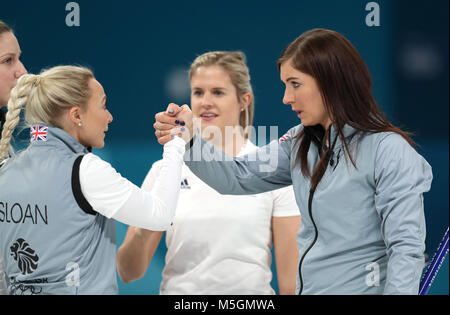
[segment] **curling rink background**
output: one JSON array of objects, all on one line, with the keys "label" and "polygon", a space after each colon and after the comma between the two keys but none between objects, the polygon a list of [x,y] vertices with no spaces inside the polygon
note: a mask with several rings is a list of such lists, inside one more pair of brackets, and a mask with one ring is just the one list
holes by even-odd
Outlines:
[{"label": "curling rink background", "polygon": [[[331,28],[346,35],[360,52],[372,74],[375,97],[390,120],[395,124],[416,133],[414,140],[421,146],[417,149],[433,167],[434,178],[431,190],[424,198],[427,223],[426,251],[431,257],[437,247],[449,223],[449,168],[448,25],[449,0],[420,1],[392,0],[374,1],[380,8],[380,26],[368,26],[366,6],[370,1],[358,0],[337,1],[333,0],[243,1],[174,1],[170,2],[133,0],[124,1],[88,0],[76,1],[80,7],[80,26],[70,27],[66,25],[66,4],[70,1],[50,1],[2,2],[0,17],[14,28],[23,52],[23,61],[29,72],[35,73],[46,67],[62,64],[77,64],[91,67],[108,94],[108,107],[115,118],[107,135],[105,148],[95,152],[113,165],[124,176],[140,186],[153,162],[161,158],[162,148],[157,144],[152,126],[155,113],[164,110],[168,102],[189,103],[189,88],[186,71],[196,56],[210,50],[241,50],[247,55],[256,101],[254,126],[279,126],[279,136],[299,122],[288,106],[282,105],[283,87],[280,81],[276,61],[285,46],[304,31],[318,27]],[[131,284],[119,282],[120,294],[158,294],[165,253],[165,244],[163,239],[144,278]],[[428,294],[449,294],[449,261],[448,256]],[[127,227],[117,222],[118,246],[122,243]],[[19,136],[16,145],[21,146]],[[274,278],[273,287],[278,289]]]}]

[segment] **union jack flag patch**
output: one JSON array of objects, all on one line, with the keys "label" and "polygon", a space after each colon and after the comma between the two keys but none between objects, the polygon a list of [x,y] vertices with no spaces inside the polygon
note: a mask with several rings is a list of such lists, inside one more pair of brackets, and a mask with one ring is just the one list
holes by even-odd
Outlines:
[{"label": "union jack flag patch", "polygon": [[31,138],[31,142],[40,141],[47,141],[47,136],[48,128],[49,127],[36,125],[37,126],[32,126],[30,130]]},{"label": "union jack flag patch", "polygon": [[280,145],[282,142],[286,142],[290,137],[291,139],[291,135],[288,133],[286,133],[286,134],[282,136],[279,140]]}]

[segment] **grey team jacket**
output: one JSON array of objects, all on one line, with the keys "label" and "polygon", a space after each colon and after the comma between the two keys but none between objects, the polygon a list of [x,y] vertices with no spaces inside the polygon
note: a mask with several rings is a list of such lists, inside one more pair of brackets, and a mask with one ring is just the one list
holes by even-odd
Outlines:
[{"label": "grey team jacket", "polygon": [[[355,130],[348,125],[344,126],[344,134],[349,143],[357,170],[343,153],[341,140],[337,138],[332,161],[315,191],[311,204],[311,215],[309,211],[310,181],[301,174],[299,163],[294,163],[298,148],[293,139],[302,129],[303,125],[297,125],[278,141],[273,141],[253,154],[242,157],[229,158],[199,137],[194,137],[191,148],[185,155],[185,162],[198,177],[222,194],[254,194],[276,189],[292,184],[302,218],[301,226],[297,238],[300,256],[299,272],[297,278],[297,293],[308,294],[417,294],[421,275],[424,265],[425,227],[423,193],[429,191],[432,181],[432,171],[430,166],[400,135],[393,133],[355,134]],[[312,142],[307,156],[311,173],[318,160],[318,149]],[[331,134],[332,141],[337,135],[332,125]]]},{"label": "grey team jacket", "polygon": [[41,133],[37,140],[32,142],[28,148],[12,157],[0,169],[0,252],[3,256],[3,262],[10,294],[118,294],[115,262],[116,242],[115,225],[113,220],[108,219],[94,211],[82,195],[79,180],[79,166],[82,156],[90,152],[62,129],[39,126]]}]

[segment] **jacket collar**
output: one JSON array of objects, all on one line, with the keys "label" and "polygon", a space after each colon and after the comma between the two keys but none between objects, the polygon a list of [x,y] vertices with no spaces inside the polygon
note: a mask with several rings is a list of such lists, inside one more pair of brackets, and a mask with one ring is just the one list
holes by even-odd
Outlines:
[{"label": "jacket collar", "polygon": [[[343,134],[346,139],[347,143],[351,143],[350,142],[354,136],[358,133],[358,130],[347,124],[345,124],[342,129]],[[336,126],[333,123],[330,127],[331,139],[331,143],[333,143],[337,137],[335,148],[342,147],[342,142],[339,136]]]},{"label": "jacket collar", "polygon": [[51,127],[44,125],[40,124],[31,126],[30,130],[31,142],[30,146],[63,146],[69,148],[72,152],[77,153],[82,153],[86,154],[90,152],[92,148],[88,148],[84,146],[62,129],[55,127]]}]

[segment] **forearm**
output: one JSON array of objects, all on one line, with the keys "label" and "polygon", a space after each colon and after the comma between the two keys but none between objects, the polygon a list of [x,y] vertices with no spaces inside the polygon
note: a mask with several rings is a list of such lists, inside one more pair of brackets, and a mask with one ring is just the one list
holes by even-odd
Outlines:
[{"label": "forearm", "polygon": [[280,295],[294,295],[296,290],[296,282],[298,270],[298,263],[299,255],[296,237],[297,232],[299,228],[301,219],[300,216],[294,216],[292,217],[287,217],[273,218],[272,222],[273,230],[274,250],[279,290]]},{"label": "forearm", "polygon": [[384,290],[384,294],[389,295],[418,295],[420,280],[424,266],[425,266],[423,250],[425,245],[419,241],[415,244],[403,244],[399,243],[395,247],[388,250],[389,259],[387,268],[386,283]]},{"label": "forearm", "polygon": [[294,271],[289,273],[286,272],[277,274],[278,278],[279,294],[282,295],[295,295],[296,287],[296,283],[297,269],[298,267],[296,263],[292,269],[296,271]]},{"label": "forearm", "polygon": [[155,232],[132,227],[130,227],[126,238],[117,253],[117,267],[119,276],[123,282],[128,283],[139,279],[143,277],[154,254],[161,238],[163,232]]},{"label": "forearm", "polygon": [[156,180],[153,191],[149,192],[141,189],[120,175],[110,164],[91,154],[86,155],[83,159],[80,166],[80,182],[83,195],[94,210],[108,218],[112,218],[128,225],[156,231],[163,231],[170,227],[175,211],[180,187],[182,160],[185,149],[185,142],[178,138],[165,145],[160,175]]},{"label": "forearm", "polygon": [[278,189],[292,184],[289,165],[289,156],[280,148],[276,142],[272,142],[268,145],[246,155],[242,157],[231,158],[221,151],[214,148],[214,146],[196,135],[191,147],[184,157],[185,164],[189,167],[194,174],[211,187],[222,194],[243,195],[260,193]]},{"label": "forearm", "polygon": [[[165,144],[163,157],[159,174],[150,192],[135,187],[130,198],[122,209],[120,209],[114,218],[129,225],[155,231],[166,231],[170,226],[174,218],[180,188],[181,176],[181,170],[183,162],[182,158],[184,151],[184,141],[178,138],[172,141],[172,143]],[[123,222],[126,217],[127,222]]]}]

